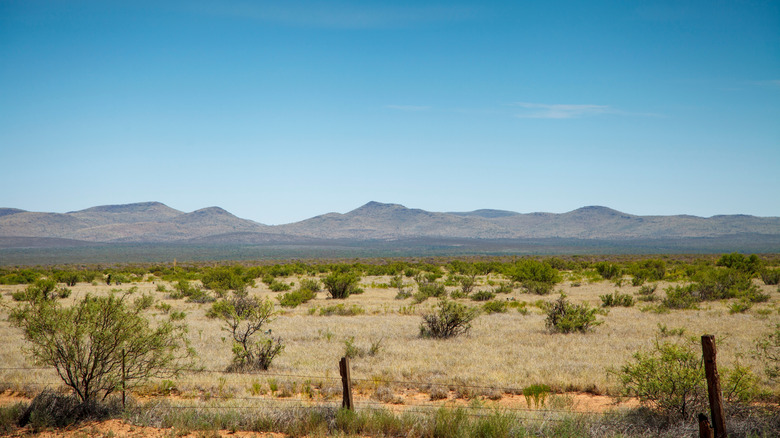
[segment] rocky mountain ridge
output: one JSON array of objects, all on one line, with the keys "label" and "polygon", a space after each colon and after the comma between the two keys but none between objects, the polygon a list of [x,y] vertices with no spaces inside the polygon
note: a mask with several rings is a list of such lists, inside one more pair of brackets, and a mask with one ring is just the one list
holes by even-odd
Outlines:
[{"label": "rocky mountain ridge", "polygon": [[739,235],[765,235],[780,236],[780,218],[739,215],[722,215],[705,218],[687,215],[663,216],[637,216],[598,206],[583,207],[566,213],[523,213],[486,209],[469,212],[434,212],[372,201],[347,213],[328,213],[291,224],[270,226],[237,217],[220,207],[209,207],[186,213],[157,202],[101,206],[65,213],[30,212],[12,208],[0,208],[0,238],[18,243],[26,239],[51,239],[98,243],[164,243],[179,242],[252,244],[321,241],[338,239],[356,241],[415,239],[527,239],[544,238],[589,239],[650,239],[705,238]]}]

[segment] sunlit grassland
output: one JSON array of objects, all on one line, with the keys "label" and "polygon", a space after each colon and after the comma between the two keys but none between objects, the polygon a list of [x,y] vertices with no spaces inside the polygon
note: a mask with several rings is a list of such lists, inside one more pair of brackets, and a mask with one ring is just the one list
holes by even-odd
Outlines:
[{"label": "sunlit grassland", "polygon": [[[780,294],[777,287],[754,281],[771,298],[742,313],[729,313],[730,300],[703,302],[694,310],[653,311],[653,303],[639,302],[633,307],[614,307],[598,318],[604,322],[588,333],[552,334],[545,327],[545,315],[539,302],[555,300],[561,290],[571,301],[600,306],[602,295],[618,290],[632,295],[640,288],[625,281],[620,287],[610,281],[591,281],[581,278],[563,280],[550,295],[530,295],[517,288],[509,294],[498,294],[496,299],[527,303],[503,313],[483,314],[474,321],[472,330],[463,336],[445,340],[421,338],[419,332],[422,314],[438,301],[434,298],[415,305],[412,298],[396,299],[397,289],[387,287],[389,276],[364,276],[360,283],[365,292],[340,301],[329,299],[326,292],[319,292],[315,299],[293,309],[278,308],[279,314],[267,328],[285,341],[285,349],[268,371],[249,374],[185,373],[167,382],[150,382],[140,393],[155,393],[174,386],[177,394],[194,397],[215,396],[241,397],[273,392],[277,396],[328,398],[339,392],[338,361],[345,353],[345,340],[351,339],[362,348],[380,342],[379,354],[352,359],[352,373],[358,393],[369,397],[380,385],[397,392],[409,387],[428,392],[431,384],[467,385],[472,396],[493,396],[535,384],[546,384],[556,392],[585,391],[597,394],[619,395],[619,382],[609,373],[630,359],[634,352],[651,346],[659,335],[659,326],[684,330],[684,336],[697,339],[704,333],[717,336],[720,367],[731,367],[738,361],[760,375],[764,392],[778,391],[764,376],[761,364],[753,355],[756,340],[780,320]],[[208,371],[223,371],[232,362],[231,341],[218,320],[206,317],[210,304],[198,304],[170,298],[171,284],[149,276],[150,281],[110,286],[100,283],[78,283],[63,302],[67,305],[89,294],[108,294],[111,290],[137,288],[137,293],[153,294],[157,301],[171,304],[171,311],[185,311],[192,345],[198,354],[198,367]],[[25,345],[20,332],[7,323],[7,306],[19,305],[10,298],[12,293],[24,289],[25,285],[1,286],[3,307],[0,324],[0,369],[0,381],[5,388],[32,393],[43,385],[59,386],[60,381],[51,370],[13,370],[36,365],[23,354]],[[366,312],[356,316],[321,316],[318,309],[341,302],[362,307]],[[280,294],[258,280],[248,293],[275,301]],[[507,281],[499,274],[478,277],[477,290],[490,288],[489,282]],[[276,278],[283,282],[299,284],[303,276]],[[662,296],[668,282],[660,282],[655,295]],[[155,318],[167,317],[161,309],[151,310]],[[457,300],[475,307],[482,304],[468,299]],[[162,282],[168,292],[157,291]],[[408,288],[415,283],[407,277]]]}]

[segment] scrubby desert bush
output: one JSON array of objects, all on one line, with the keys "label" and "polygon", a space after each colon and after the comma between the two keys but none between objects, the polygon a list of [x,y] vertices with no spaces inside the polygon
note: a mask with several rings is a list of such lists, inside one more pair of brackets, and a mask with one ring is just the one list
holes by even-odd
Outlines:
[{"label": "scrubby desert bush", "polygon": [[759,338],[756,342],[756,355],[758,359],[762,361],[765,367],[765,371],[768,377],[773,380],[780,380],[780,324],[776,324],[773,330]]},{"label": "scrubby desert bush", "polygon": [[290,284],[276,280],[274,280],[268,285],[270,290],[274,292],[281,292],[290,290],[292,287]]},{"label": "scrubby desert bush", "polygon": [[207,270],[201,278],[201,282],[206,289],[222,292],[230,290],[241,292],[245,290],[249,286],[253,286],[254,282],[247,275],[244,268],[240,266],[235,266],[231,267],[218,267]]},{"label": "scrubby desert bush", "polygon": [[760,273],[760,277],[766,285],[777,285],[780,281],[780,269],[763,269]]},{"label": "scrubby desert bush", "polygon": [[494,293],[490,291],[477,291],[471,295],[471,299],[475,301],[487,301],[491,300],[495,297],[495,293]]},{"label": "scrubby desert bush", "polygon": [[447,294],[445,285],[437,281],[436,282],[437,276],[430,273],[420,273],[414,277],[417,284],[417,292],[413,295],[415,302],[419,303],[424,301],[431,297],[440,298],[446,297]]},{"label": "scrubby desert bush", "polygon": [[304,290],[308,290],[312,292],[319,292],[322,290],[322,286],[319,280],[305,278],[300,280],[299,289]]},{"label": "scrubby desert bush", "polygon": [[238,371],[267,370],[275,357],[283,351],[284,347],[281,338],[269,337],[270,331],[263,331],[263,327],[272,321],[275,314],[273,303],[269,300],[262,300],[257,297],[250,297],[244,294],[238,294],[234,293],[231,298],[219,300],[213,304],[207,316],[220,319],[224,325],[224,329],[230,333],[233,340],[233,362],[230,369]]},{"label": "scrubby desert bush", "polygon": [[489,301],[484,303],[482,307],[486,314],[498,313],[503,313],[507,311],[508,305],[507,301]]},{"label": "scrubby desert bush", "polygon": [[310,301],[316,297],[316,293],[311,290],[302,287],[297,290],[292,292],[285,293],[277,298],[281,306],[286,307],[294,308],[303,303]]},{"label": "scrubby desert bush", "polygon": [[358,287],[360,277],[356,272],[350,271],[348,272],[333,272],[326,277],[323,281],[324,286],[328,291],[332,299],[344,299],[350,296],[349,295],[362,292]]},{"label": "scrubby desert bush", "polygon": [[763,263],[757,255],[753,254],[747,257],[742,254],[734,252],[730,254],[723,254],[716,262],[716,266],[721,266],[748,274],[751,276],[755,274],[761,270]]},{"label": "scrubby desert bush", "polygon": [[337,304],[324,307],[319,310],[319,314],[322,316],[353,316],[360,315],[365,313],[365,309],[358,305],[354,304],[350,306],[347,306],[343,304]]},{"label": "scrubby desert bush", "polygon": [[522,286],[527,293],[539,295],[546,295],[552,292],[554,285],[553,283],[536,281],[532,280],[527,280],[522,283]]},{"label": "scrubby desert bush", "polygon": [[479,309],[470,307],[450,300],[441,299],[436,308],[423,316],[423,322],[420,327],[420,333],[422,337],[444,338],[448,338],[460,335],[469,331],[471,327],[471,322],[480,314]]},{"label": "scrubby desert bush", "polygon": [[606,280],[609,280],[620,276],[622,271],[619,265],[607,262],[599,262],[593,266],[602,278]]},{"label": "scrubby desert bush", "polygon": [[559,271],[547,263],[531,259],[524,259],[506,267],[503,273],[513,281],[518,283],[522,283],[530,281],[551,284],[555,284],[561,281],[561,276]]},{"label": "scrubby desert bush", "polygon": [[595,308],[590,308],[585,304],[574,304],[566,300],[566,295],[561,293],[557,300],[547,305],[546,327],[551,331],[561,333],[586,332],[593,327],[602,323],[596,319],[599,310]]},{"label": "scrubby desert bush", "polygon": [[37,362],[54,367],[58,374],[82,402],[87,403],[99,398],[103,399],[120,388],[123,381],[126,387],[131,387],[153,377],[169,376],[179,371],[195,353],[188,348],[186,336],[187,326],[183,322],[163,321],[152,326],[143,313],[151,304],[143,297],[130,303],[128,293],[117,295],[113,293],[107,296],[99,297],[88,295],[70,307],[64,309],[57,301],[41,299],[35,300],[12,311],[10,317],[12,324],[22,330],[25,338],[31,345],[29,353]]},{"label": "scrubby desert bush", "polygon": [[668,417],[683,420],[688,419],[694,414],[702,410],[706,399],[706,389],[701,354],[695,352],[690,345],[670,342],[656,342],[651,350],[638,352],[633,355],[633,360],[622,366],[617,373],[625,395],[639,398],[640,402]]},{"label": "scrubby desert bush", "polygon": [[631,307],[635,304],[634,297],[628,294],[623,294],[617,291],[616,291],[611,294],[599,295],[602,302],[602,307]]}]

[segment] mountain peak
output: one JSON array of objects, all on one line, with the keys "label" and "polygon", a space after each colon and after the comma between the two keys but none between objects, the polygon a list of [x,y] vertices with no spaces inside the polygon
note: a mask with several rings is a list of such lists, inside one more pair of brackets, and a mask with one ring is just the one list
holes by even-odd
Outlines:
[{"label": "mountain peak", "polygon": [[604,206],[585,206],[572,211],[565,214],[589,215],[612,216],[624,216],[628,217],[633,216]]},{"label": "mountain peak", "polygon": [[143,202],[126,204],[106,205],[93,207],[82,210],[71,212],[68,213],[125,213],[155,210],[175,210],[162,203],[154,201],[150,202]]}]

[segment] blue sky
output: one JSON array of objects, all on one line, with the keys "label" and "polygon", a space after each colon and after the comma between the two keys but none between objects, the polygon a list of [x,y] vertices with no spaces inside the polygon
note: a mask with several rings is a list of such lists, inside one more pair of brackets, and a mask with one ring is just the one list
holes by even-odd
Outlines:
[{"label": "blue sky", "polygon": [[434,211],[466,211],[487,207],[524,212],[564,212],[588,205],[603,205],[633,214],[745,214],[780,217],[780,1],[494,1],[282,1],[0,1],[0,196],[0,207],[63,212],[101,205],[157,200],[185,212],[216,204],[239,216],[268,224],[289,223],[331,211],[346,212],[372,200]]}]

